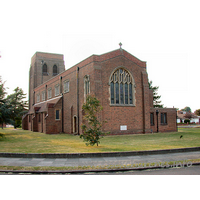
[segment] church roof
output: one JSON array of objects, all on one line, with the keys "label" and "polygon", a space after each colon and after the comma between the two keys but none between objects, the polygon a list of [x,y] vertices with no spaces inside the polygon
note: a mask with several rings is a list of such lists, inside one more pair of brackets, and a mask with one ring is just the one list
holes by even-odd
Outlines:
[{"label": "church roof", "polygon": [[146,68],[146,62],[144,61],[142,61],[125,50],[120,48],[121,49],[117,49],[110,52],[105,53],[100,55],[96,55],[94,54],[78,63],[75,65],[73,67],[81,65],[83,66],[88,64],[92,62],[100,62],[108,60],[119,56],[123,56],[137,64],[138,66]]}]

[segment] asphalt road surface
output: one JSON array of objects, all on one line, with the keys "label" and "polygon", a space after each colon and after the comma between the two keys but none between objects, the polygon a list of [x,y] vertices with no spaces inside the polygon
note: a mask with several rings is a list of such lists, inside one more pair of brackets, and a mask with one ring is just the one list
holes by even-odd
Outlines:
[{"label": "asphalt road surface", "polygon": [[0,166],[42,166],[57,167],[70,166],[74,167],[79,166],[95,166],[116,165],[126,165],[130,164],[149,163],[156,163],[163,162],[176,161],[194,159],[199,159],[200,157],[200,151],[195,151],[197,152],[191,152],[173,153],[165,154],[151,155],[129,156],[115,157],[83,158],[55,158],[51,159],[47,158],[12,158],[0,157]]},{"label": "asphalt road surface", "polygon": [[[192,166],[188,167],[169,168],[153,169],[138,171],[139,170],[133,171],[124,172],[108,173],[97,173],[100,175],[200,175],[200,165],[196,166]],[[93,174],[97,175],[96,173]]]}]

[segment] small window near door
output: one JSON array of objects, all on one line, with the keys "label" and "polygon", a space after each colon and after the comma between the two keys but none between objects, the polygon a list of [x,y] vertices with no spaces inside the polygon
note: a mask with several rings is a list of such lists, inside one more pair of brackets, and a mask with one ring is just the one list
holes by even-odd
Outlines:
[{"label": "small window near door", "polygon": [[56,120],[59,120],[60,118],[60,110],[56,110]]},{"label": "small window near door", "polygon": [[166,125],[167,123],[167,113],[161,113],[161,123],[162,125]]},{"label": "small window near door", "polygon": [[150,122],[151,126],[154,126],[154,113],[150,113]]}]

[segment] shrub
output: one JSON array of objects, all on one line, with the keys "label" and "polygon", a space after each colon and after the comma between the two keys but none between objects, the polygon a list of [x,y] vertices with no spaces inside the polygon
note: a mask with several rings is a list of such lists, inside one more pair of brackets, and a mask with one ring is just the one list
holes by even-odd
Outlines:
[{"label": "shrub", "polygon": [[190,120],[189,119],[185,119],[184,122],[184,123],[188,124],[186,123],[190,123]]},{"label": "shrub", "polygon": [[5,137],[4,134],[0,133],[0,139]]},{"label": "shrub", "polygon": [[100,142],[99,140],[107,133],[102,132],[101,129],[103,124],[104,123],[98,120],[98,115],[102,109],[102,107],[100,104],[99,100],[92,96],[87,96],[86,102],[82,107],[82,108],[84,112],[84,121],[81,127],[83,131],[83,132],[80,136],[80,138],[83,138],[86,143],[86,145],[90,145],[92,146],[96,144],[98,145]]}]

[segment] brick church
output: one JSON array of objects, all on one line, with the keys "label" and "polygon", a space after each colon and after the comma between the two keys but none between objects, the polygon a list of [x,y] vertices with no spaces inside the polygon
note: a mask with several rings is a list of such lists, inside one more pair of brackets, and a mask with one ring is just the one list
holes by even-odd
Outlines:
[{"label": "brick church", "polygon": [[141,133],[160,132],[177,131],[176,120],[176,108],[153,108],[153,94],[148,85],[148,76],[146,70],[146,62],[140,60],[120,47],[119,49],[100,55],[93,55],[80,62],[67,70],[65,70],[63,55],[37,52],[32,56],[29,78],[29,111],[23,118],[22,125],[23,129],[38,132],[43,132],[47,134],[65,133],[70,134],[82,134],[81,126],[83,118],[82,104],[84,104],[87,95],[95,95],[103,107],[100,117],[102,121],[107,121],[103,127],[103,131],[113,134],[126,134]]}]

